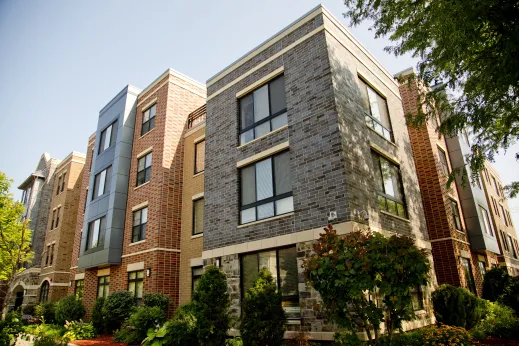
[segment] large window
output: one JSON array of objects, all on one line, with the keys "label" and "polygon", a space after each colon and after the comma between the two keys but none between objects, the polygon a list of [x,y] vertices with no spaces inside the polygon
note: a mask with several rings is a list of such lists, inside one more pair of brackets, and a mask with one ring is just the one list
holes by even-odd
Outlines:
[{"label": "large window", "polygon": [[40,302],[43,303],[48,301],[49,287],[49,283],[48,281],[44,281],[41,286],[40,291]]},{"label": "large window", "polygon": [[83,295],[84,291],[84,281],[83,279],[81,280],[76,280],[75,283],[74,294],[78,300],[82,300]]},{"label": "large window", "polygon": [[198,283],[198,282],[203,274],[204,273],[203,266],[200,266],[196,267],[192,267],[192,291],[193,293],[195,289]]},{"label": "large window", "polygon": [[412,302],[413,310],[417,311],[419,310],[423,310],[424,306],[423,301],[423,293],[421,289],[421,286],[416,286],[414,289],[410,290],[411,294],[411,298]]},{"label": "large window", "polygon": [[510,251],[509,246],[508,248],[507,237],[503,231],[500,231],[501,233],[502,242],[503,246],[506,251]]},{"label": "large window", "polygon": [[48,266],[49,265],[50,251],[51,251],[50,249],[50,245],[47,246],[47,250],[46,257],[45,266]]},{"label": "large window", "polygon": [[[507,216],[505,212],[504,208],[501,204],[500,206],[502,213],[502,217],[504,221],[506,226],[509,226],[508,219],[507,221]],[[497,201],[496,204],[497,206]]]},{"label": "large window", "polygon": [[66,181],[66,173],[64,173],[62,179],[61,188],[61,192],[63,192],[65,187]]},{"label": "large window", "polygon": [[203,140],[195,144],[195,153],[194,170],[194,174],[200,173],[204,171],[205,167],[205,140]]},{"label": "large window", "polygon": [[259,271],[263,268],[267,268],[271,273],[283,298],[282,304],[288,319],[296,319],[300,318],[298,283],[297,251],[295,247],[285,248],[243,255],[241,259],[242,298],[246,291],[253,286],[254,282],[257,278]]},{"label": "large window", "polygon": [[285,125],[288,124],[284,76],[279,76],[268,83],[260,87],[243,97],[239,101],[241,126],[240,137],[240,145],[247,143],[256,138],[260,137]]},{"label": "large window", "polygon": [[89,223],[88,228],[87,235],[87,239],[86,250],[98,247],[103,245],[104,240],[104,236],[106,225],[106,217],[102,217],[98,219]]},{"label": "large window", "polygon": [[491,236],[494,236],[494,232],[492,226],[490,222],[490,218],[487,210],[484,208],[480,206],[479,206],[483,219],[484,232]]},{"label": "large window", "polygon": [[439,159],[441,168],[444,175],[448,176],[450,173],[449,167],[447,162],[447,158],[445,153],[442,149],[438,148]]},{"label": "large window", "polygon": [[55,227],[56,229],[59,225],[60,219],[61,207],[58,207],[56,211],[56,218]]},{"label": "large window", "polygon": [[142,126],[141,129],[141,136],[145,134],[154,128],[155,117],[156,113],[156,105],[153,105],[143,112]]},{"label": "large window", "polygon": [[497,182],[495,178],[495,177],[492,176],[492,179],[496,193],[499,197],[500,194],[499,187]]},{"label": "large window", "polygon": [[100,154],[103,152],[115,143],[116,136],[117,130],[117,122],[114,122],[101,132],[99,147],[98,153]]},{"label": "large window", "polygon": [[380,209],[401,217],[406,217],[406,211],[404,199],[403,188],[401,180],[399,167],[389,161],[375,152],[372,152],[372,158],[375,171],[375,181],[377,193],[378,193],[377,202]]},{"label": "large window", "polygon": [[476,294],[476,290],[472,272],[471,265],[469,259],[461,257],[461,263],[464,271],[467,289],[469,289],[472,293]]},{"label": "large window", "polygon": [[480,273],[481,277],[483,278],[485,276],[486,272],[486,263],[483,261],[478,261],[478,266]]},{"label": "large window", "polygon": [[53,265],[54,255],[55,245],[54,242],[51,246],[50,252],[50,256],[49,265],[51,266]]},{"label": "large window", "polygon": [[60,192],[61,184],[62,177],[61,175],[58,179],[56,193],[57,196]]},{"label": "large window", "polygon": [[100,276],[98,278],[97,293],[97,297],[100,298],[105,298],[108,296],[109,292],[110,276]]},{"label": "large window", "polygon": [[363,80],[359,78],[361,86],[361,92],[363,104],[362,105],[366,113],[366,122],[368,126],[388,140],[392,141],[392,131],[386,99],[379,94]]},{"label": "large window", "polygon": [[508,245],[511,250],[508,250],[513,253],[514,258],[517,258],[517,254],[514,246],[513,241],[511,236],[507,234],[507,239]]},{"label": "large window", "polygon": [[52,213],[52,218],[51,223],[50,230],[53,230],[54,229],[55,221],[56,213],[56,209],[54,209]]},{"label": "large window", "polygon": [[138,159],[137,177],[136,186],[139,186],[149,181],[151,176],[151,175],[152,153],[148,153],[148,154]]},{"label": "large window", "polygon": [[462,229],[461,220],[460,216],[459,209],[457,202],[453,200],[450,200],[452,216],[453,216],[453,221],[454,225],[457,230],[461,230]]},{"label": "large window", "polygon": [[203,233],[203,229],[204,225],[203,226],[204,218],[204,198],[200,198],[193,201],[193,235],[195,235]]},{"label": "large window", "polygon": [[133,219],[132,238],[132,242],[135,242],[143,240],[146,238],[146,229],[148,213],[148,208],[147,207],[133,212]]},{"label": "large window", "polygon": [[109,191],[111,178],[111,166],[104,170],[99,173],[95,175],[94,182],[94,184],[92,192],[92,200],[93,200],[98,197]]},{"label": "large window", "polygon": [[136,298],[138,305],[142,299],[143,295],[144,276],[144,272],[145,271],[142,270],[138,271],[128,272],[128,291],[133,293],[135,298]]},{"label": "large window", "polygon": [[241,180],[241,206],[240,223],[243,224],[291,212],[293,211],[293,204],[292,189],[290,173],[290,155],[289,150],[281,153],[245,167],[240,170]]}]

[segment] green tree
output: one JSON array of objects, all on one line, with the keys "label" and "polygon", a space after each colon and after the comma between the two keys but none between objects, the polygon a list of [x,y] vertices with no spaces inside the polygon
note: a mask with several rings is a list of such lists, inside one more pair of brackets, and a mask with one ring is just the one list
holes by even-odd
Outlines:
[{"label": "green tree", "polygon": [[230,323],[229,309],[230,305],[230,298],[227,289],[226,275],[215,266],[209,266],[201,277],[193,294],[192,302],[196,318],[196,327],[198,339],[202,346],[220,346],[225,344],[225,340]]},{"label": "green tree", "polygon": [[262,268],[253,286],[246,291],[242,306],[242,319],[240,327],[241,335],[245,346],[279,346],[283,344],[283,337],[285,329],[286,318],[285,313],[282,307],[282,297],[281,292],[277,291],[277,286],[271,274],[267,268]]},{"label": "green tree", "polygon": [[[387,36],[396,44],[385,49],[398,56],[410,53],[420,59],[418,66],[418,76],[427,87],[441,85],[420,99],[419,103],[439,108],[440,114],[450,114],[443,118],[438,130],[442,134],[451,135],[469,127],[474,136],[469,162],[474,180],[483,167],[485,157],[491,161],[496,153],[507,148],[519,139],[519,72],[516,67],[519,61],[519,3],[515,1],[483,0],[404,0],[400,1],[386,0],[343,0],[348,10],[345,14],[355,26],[364,20],[370,20],[376,37]],[[420,108],[419,113],[408,117],[417,126],[429,116]],[[519,182],[515,182],[505,188],[512,197],[519,193]],[[445,91],[451,91],[447,103]],[[515,158],[519,160],[519,153],[515,153]]]},{"label": "green tree", "polygon": [[[13,196],[8,192],[12,182],[4,173],[0,171],[0,280],[5,281],[6,285],[0,285],[1,289],[8,290],[14,280],[16,275],[24,270],[23,264],[30,261],[34,255],[31,249],[31,231],[28,226],[30,220],[22,220],[24,209],[23,204],[14,200]],[[2,292],[3,295],[8,292]]]},{"label": "green tree", "polygon": [[307,279],[320,294],[329,318],[353,333],[360,329],[365,331],[370,341],[378,338],[381,322],[386,321],[389,338],[401,325],[402,321],[414,319],[415,315],[412,307],[411,290],[428,282],[429,262],[424,251],[416,248],[411,239],[401,236],[385,237],[379,233],[366,231],[358,231],[352,232],[343,237],[338,236],[332,226],[328,225],[314,247],[315,254],[305,260],[303,265]]},{"label": "green tree", "polygon": [[489,300],[493,302],[498,301],[504,292],[510,277],[504,269],[496,267],[487,272],[484,277],[483,286],[483,298]]}]

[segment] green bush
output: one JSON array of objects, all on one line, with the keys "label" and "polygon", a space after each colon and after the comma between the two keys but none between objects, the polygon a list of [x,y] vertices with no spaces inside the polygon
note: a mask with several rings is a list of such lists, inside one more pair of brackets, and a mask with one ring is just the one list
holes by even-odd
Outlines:
[{"label": "green bush", "polygon": [[7,313],[4,320],[0,320],[0,346],[9,346],[12,340],[16,338],[20,332],[21,334],[24,330],[22,323],[22,319],[20,313],[16,312]]},{"label": "green bush", "polygon": [[35,313],[37,317],[41,318],[44,322],[45,323],[50,324],[54,323],[55,317],[55,304],[51,302],[47,302],[45,303],[41,303],[35,306]]},{"label": "green bush", "polygon": [[281,346],[283,343],[283,337],[285,329],[286,318],[285,313],[282,307],[282,299],[281,292],[277,290],[277,286],[271,274],[267,268],[262,268],[253,286],[245,292],[245,296],[242,305],[242,319],[240,327],[241,336],[245,345],[249,346],[261,346],[265,345],[274,346]]},{"label": "green bush", "polygon": [[424,341],[420,345],[449,345],[464,346],[473,345],[470,341],[470,336],[467,330],[461,327],[441,325],[439,326],[434,326],[423,328],[418,331],[422,337]]},{"label": "green bush", "polygon": [[209,266],[201,277],[193,294],[192,302],[193,302],[196,319],[196,327],[198,340],[202,346],[220,346],[225,344],[226,335],[230,325],[230,319],[229,312],[230,300],[227,288],[226,275],[218,268],[214,266]]},{"label": "green bush", "polygon": [[79,321],[84,315],[86,311],[80,300],[77,299],[75,295],[70,295],[63,298],[55,304],[55,323],[62,325],[64,325],[66,321]]},{"label": "green bush", "polygon": [[493,268],[485,274],[483,284],[483,293],[482,297],[485,299],[493,302],[498,301],[501,296],[502,295],[510,277],[506,271],[501,268]]},{"label": "green bush", "polygon": [[334,335],[334,345],[341,346],[358,346],[363,345],[363,342],[358,338],[357,334],[353,332],[348,330],[349,331],[337,332]]},{"label": "green bush", "polygon": [[104,319],[102,309],[104,305],[105,299],[104,297],[100,297],[102,298],[97,298],[97,299],[92,310],[91,322],[94,328],[98,334],[102,334],[106,333]]},{"label": "green bush", "polygon": [[513,310],[509,307],[496,302],[485,301],[485,316],[470,332],[472,337],[477,340],[483,340],[489,337],[505,338],[506,339],[519,335],[519,320],[515,318]]},{"label": "green bush", "polygon": [[238,337],[234,337],[236,338],[231,338],[226,340],[225,346],[243,346],[243,340],[240,338]]},{"label": "green bush", "polygon": [[166,323],[165,328],[165,340],[168,345],[177,346],[190,345],[194,345],[198,344],[196,325],[196,321],[197,321],[192,303],[179,307],[171,320]]},{"label": "green bush", "polygon": [[110,333],[118,329],[120,329],[125,320],[129,317],[135,305],[135,299],[133,293],[128,291],[117,291],[109,294],[105,301],[103,305],[102,312],[104,319],[106,331]]},{"label": "green bush", "polygon": [[34,316],[35,314],[35,305],[24,305],[22,309],[22,313],[25,315],[29,315]]},{"label": "green bush", "polygon": [[499,300],[502,303],[508,306],[514,310],[517,317],[519,317],[519,277],[510,277],[508,281],[501,297]]},{"label": "green bush", "polygon": [[160,309],[166,313],[167,313],[170,304],[170,300],[169,296],[166,295],[161,293],[151,293],[143,295],[143,300],[144,306],[153,307],[158,306],[156,307],[162,308]]},{"label": "green bush", "polygon": [[138,308],[133,312],[120,330],[115,335],[114,341],[129,344],[140,344],[147,336],[148,329],[154,329],[163,324],[166,319],[166,314],[160,307],[156,306],[152,307],[144,306]]},{"label": "green bush", "polygon": [[443,284],[432,295],[432,300],[436,319],[438,323],[470,329],[476,325],[481,319],[483,315],[484,305],[483,300],[462,288]]},{"label": "green bush", "polygon": [[63,339],[68,341],[79,340],[83,340],[95,338],[97,335],[96,331],[94,327],[91,323],[84,323],[81,321],[77,322],[76,320],[71,322],[66,322],[65,326],[66,330],[65,334],[63,335]]}]

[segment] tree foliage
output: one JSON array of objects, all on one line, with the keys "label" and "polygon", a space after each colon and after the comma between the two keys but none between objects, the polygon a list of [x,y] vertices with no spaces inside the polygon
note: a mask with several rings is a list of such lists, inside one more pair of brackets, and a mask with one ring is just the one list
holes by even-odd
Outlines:
[{"label": "tree foliage", "polygon": [[483,298],[493,302],[498,301],[504,292],[506,286],[510,277],[507,272],[503,269],[497,267],[492,269],[485,274],[483,284]]},{"label": "tree foliage", "polygon": [[340,238],[330,224],[314,246],[314,254],[304,262],[305,275],[311,284],[320,294],[329,317],[340,326],[354,333],[359,329],[364,330],[370,339],[378,337],[381,322],[385,322],[390,337],[396,329],[400,329],[402,321],[415,319],[412,303],[411,290],[427,284],[429,268],[429,262],[425,252],[417,248],[410,238],[395,235],[387,238],[376,232],[356,231]]},{"label": "tree foliage", "polygon": [[445,284],[438,287],[432,295],[432,299],[435,315],[437,322],[445,325],[462,327],[469,330],[479,323],[484,314],[484,301],[463,288]]},{"label": "tree foliage", "polygon": [[[449,114],[442,119],[438,132],[447,135],[456,134],[469,126],[474,137],[469,160],[473,180],[483,167],[485,158],[492,161],[495,154],[509,146],[519,139],[519,71],[516,67],[519,61],[519,3],[515,1],[485,0],[431,0],[343,0],[348,9],[345,16],[350,18],[354,26],[365,20],[370,20],[376,37],[387,36],[396,44],[385,49],[398,56],[410,53],[420,59],[418,66],[418,76],[424,83],[426,87],[439,86],[419,100],[420,104],[438,107],[440,114]],[[424,111],[425,107],[420,107],[419,114],[408,116],[415,125],[422,123],[429,116]],[[512,197],[519,193],[519,182],[515,182],[505,188]],[[451,94],[447,103],[446,90]],[[515,158],[519,160],[519,153],[515,153]]]}]

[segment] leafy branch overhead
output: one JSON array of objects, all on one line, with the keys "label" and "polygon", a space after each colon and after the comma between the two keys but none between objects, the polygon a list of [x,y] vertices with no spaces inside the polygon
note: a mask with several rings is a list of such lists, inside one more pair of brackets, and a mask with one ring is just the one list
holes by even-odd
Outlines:
[{"label": "leafy branch overhead", "polygon": [[[344,0],[347,9],[345,14],[354,26],[365,20],[370,20],[376,37],[387,36],[396,44],[385,49],[398,56],[408,53],[420,59],[418,66],[418,77],[432,91],[419,101],[423,104],[418,114],[409,115],[413,124],[418,125],[428,118],[427,109],[434,105],[443,116],[438,131],[445,135],[459,134],[464,129],[470,129],[473,135],[472,152],[468,157],[473,180],[483,167],[485,158],[491,161],[498,152],[506,150],[519,139],[519,68],[519,3],[515,1],[481,0],[461,0],[457,1],[443,0]],[[519,194],[519,183],[515,182],[505,188],[510,198]],[[514,155],[519,161],[519,152]]]}]

